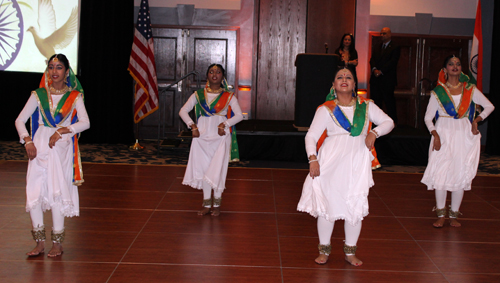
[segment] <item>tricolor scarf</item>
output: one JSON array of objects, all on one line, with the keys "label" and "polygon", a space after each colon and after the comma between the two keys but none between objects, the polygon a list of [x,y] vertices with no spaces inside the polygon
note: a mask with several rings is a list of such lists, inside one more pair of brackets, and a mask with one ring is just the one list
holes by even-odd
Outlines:
[{"label": "tricolor scarf", "polygon": [[[37,99],[41,108],[40,110],[37,108],[31,117],[31,137],[34,138],[39,126],[39,116],[41,112],[43,122],[45,127],[58,128],[60,124],[69,119],[71,119],[71,124],[78,122],[78,117],[76,109],[73,108],[78,98],[83,99],[83,89],[72,70],[70,68],[70,75],[66,83],[69,88],[68,92],[65,93],[55,108],[53,112],[51,111],[52,101],[48,90],[52,82],[47,71],[44,74],[40,83],[40,88],[33,92]],[[73,184],[79,186],[84,182],[78,141],[80,134],[77,134],[72,137],[73,147]]]},{"label": "tricolor scarf", "polygon": [[[449,89],[446,85],[447,80],[445,74],[442,69],[439,74],[438,82],[438,86],[432,91],[441,107],[447,114],[455,119],[468,118],[471,123],[474,119],[475,113],[475,104],[472,99],[472,95],[474,91],[475,85],[469,82],[469,77],[462,72],[460,76],[459,81],[463,86],[460,103],[457,110],[455,106]],[[439,117],[439,113],[440,112],[436,111],[436,121]]]},{"label": "tricolor scarf", "polygon": [[[234,94],[233,92],[225,91],[222,92],[209,104],[206,99],[206,88],[200,89],[196,92],[197,103],[195,106],[195,113],[197,120],[201,116],[209,117],[217,115],[221,116],[221,112],[227,108],[227,119],[233,118],[234,114],[229,104]],[[230,129],[231,138],[230,157],[230,162],[234,162],[239,161],[239,151],[236,136],[236,131],[235,126],[231,126]]]},{"label": "tricolor scarf", "polygon": [[[368,120],[367,116],[367,112],[368,104],[371,100],[361,97],[356,97],[356,101],[354,114],[352,124],[337,104],[335,103],[336,95],[334,88],[332,87],[329,93],[326,98],[326,102],[317,108],[325,106],[328,110],[332,118],[337,125],[343,128],[350,133],[351,136],[358,136],[363,133],[366,126],[368,126],[367,131],[370,131],[372,127],[372,122]],[[381,166],[378,160],[375,148],[372,148],[371,151],[374,158],[372,161],[372,169],[376,169],[381,167]],[[318,141],[317,146],[317,150],[318,152],[327,136],[327,130],[325,130],[322,135]]]}]

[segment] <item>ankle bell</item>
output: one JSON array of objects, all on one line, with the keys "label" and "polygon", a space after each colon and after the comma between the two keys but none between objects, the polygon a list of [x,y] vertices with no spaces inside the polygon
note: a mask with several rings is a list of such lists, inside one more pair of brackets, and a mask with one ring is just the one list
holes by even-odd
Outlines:
[{"label": "ankle bell", "polygon": [[439,209],[436,207],[434,207],[432,211],[435,211],[438,218],[439,217],[444,217],[446,214],[446,208]]},{"label": "ankle bell", "polygon": [[52,230],[51,237],[52,242],[55,243],[63,243],[65,236],[65,232],[64,230],[60,231],[56,231]]},{"label": "ankle bell", "polygon": [[31,231],[33,238],[36,242],[45,241],[46,239],[46,232],[44,227],[40,228],[35,228],[32,230]]},{"label": "ankle bell", "polygon": [[357,246],[349,246],[345,244],[344,245],[343,249],[345,254],[348,255],[355,255],[357,248]]},{"label": "ankle bell", "polygon": [[461,215],[463,214],[459,211],[454,211],[450,209],[449,212],[449,218],[458,218],[459,215]]},{"label": "ankle bell", "polygon": [[204,207],[211,207],[212,205],[212,199],[204,199],[202,205]]},{"label": "ankle bell", "polygon": [[215,198],[214,196],[213,201],[213,207],[220,207],[222,198]]},{"label": "ankle bell", "polygon": [[329,245],[323,245],[319,244],[318,247],[319,253],[324,255],[328,255],[327,256],[331,253],[331,247],[330,243]]}]

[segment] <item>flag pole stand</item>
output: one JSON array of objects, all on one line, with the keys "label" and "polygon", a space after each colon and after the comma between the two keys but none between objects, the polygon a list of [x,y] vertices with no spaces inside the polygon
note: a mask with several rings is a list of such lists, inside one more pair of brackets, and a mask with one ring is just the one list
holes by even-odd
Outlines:
[{"label": "flag pole stand", "polygon": [[142,150],[145,148],[139,144],[138,138],[139,134],[138,123],[136,123],[136,129],[135,133],[136,137],[136,140],[135,144],[129,147],[130,149],[135,150],[137,151]]},{"label": "flag pole stand", "polygon": [[145,148],[139,144],[138,139],[136,139],[136,141],[134,145],[130,146],[130,149],[135,150],[142,150]]}]

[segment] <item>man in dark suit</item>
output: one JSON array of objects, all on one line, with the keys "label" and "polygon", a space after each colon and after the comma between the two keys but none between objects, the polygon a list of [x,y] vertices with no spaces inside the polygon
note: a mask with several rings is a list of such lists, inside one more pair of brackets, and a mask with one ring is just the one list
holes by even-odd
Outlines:
[{"label": "man in dark suit", "polygon": [[374,46],[372,50],[372,56],[370,60],[371,71],[370,86],[370,97],[382,110],[384,102],[387,113],[393,120],[397,126],[397,120],[396,103],[394,95],[394,91],[397,84],[397,66],[400,56],[400,47],[391,41],[391,31],[389,27],[385,27],[381,30],[380,34],[382,38],[382,45]]}]

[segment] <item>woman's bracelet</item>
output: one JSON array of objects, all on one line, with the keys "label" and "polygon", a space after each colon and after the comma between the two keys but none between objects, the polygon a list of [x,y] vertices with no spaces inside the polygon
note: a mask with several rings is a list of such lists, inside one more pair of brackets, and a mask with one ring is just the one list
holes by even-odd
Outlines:
[{"label": "woman's bracelet", "polygon": [[219,127],[217,128],[225,130],[225,127]]},{"label": "woman's bracelet", "polygon": [[370,132],[375,134],[376,138],[380,137],[379,136],[379,135],[376,131],[372,129],[371,131],[370,129]]},{"label": "woman's bracelet", "polygon": [[63,137],[61,133],[57,130],[55,131],[60,137],[61,139]]},{"label": "woman's bracelet", "polygon": [[195,131],[199,129],[197,128],[192,128],[191,131]]},{"label": "woman's bracelet", "polygon": [[31,141],[29,141],[25,142],[25,146],[24,144],[25,148],[28,144],[32,144],[35,142]]},{"label": "woman's bracelet", "polygon": [[312,159],[314,160],[309,160],[309,163],[315,162],[319,162],[318,161],[317,159]]}]

